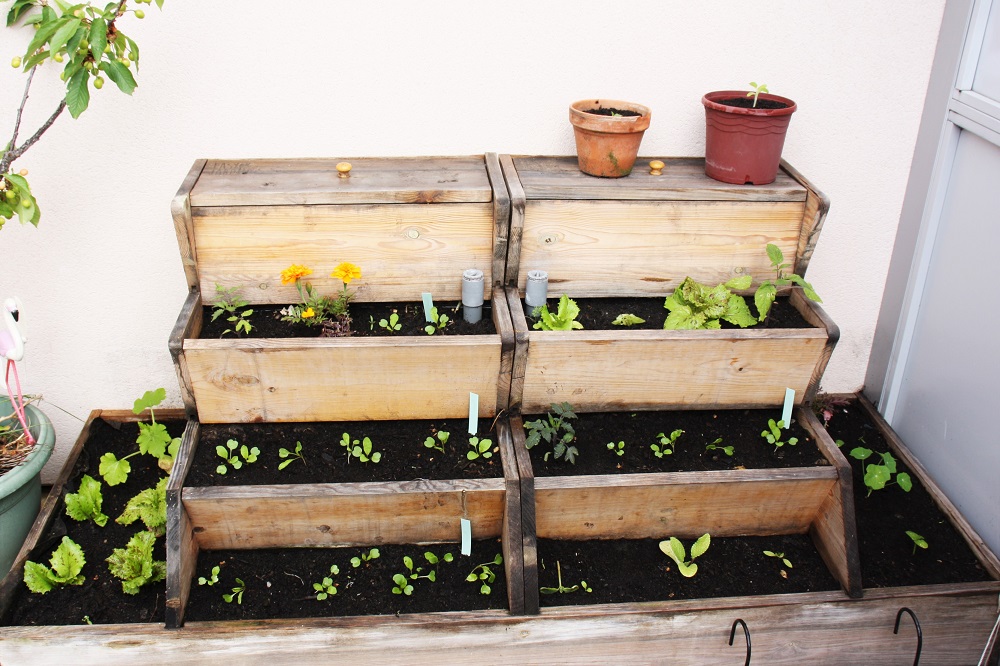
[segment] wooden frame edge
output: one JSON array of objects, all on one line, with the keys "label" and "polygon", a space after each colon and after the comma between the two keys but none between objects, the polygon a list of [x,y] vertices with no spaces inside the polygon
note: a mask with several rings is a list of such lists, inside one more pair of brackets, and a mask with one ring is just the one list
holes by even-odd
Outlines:
[{"label": "wooden frame edge", "polygon": [[484,157],[487,175],[493,191],[494,231],[493,246],[492,287],[503,286],[505,278],[509,247],[511,201],[501,165],[497,153],[487,152]]},{"label": "wooden frame edge", "polygon": [[199,290],[199,280],[197,270],[197,254],[194,235],[192,209],[190,198],[190,194],[207,164],[208,159],[197,159],[189,171],[171,202],[170,206],[182,262],[189,290]]},{"label": "wooden frame edge", "polygon": [[797,274],[804,277],[806,272],[830,207],[830,199],[796,169],[782,158],[780,165],[790,177],[807,189],[807,195],[804,207],[802,224],[797,247],[797,256],[794,269]]},{"label": "wooden frame edge", "polygon": [[180,449],[177,455],[166,491],[167,510],[166,545],[167,574],[166,581],[165,620],[167,629],[175,629],[182,626],[199,550],[197,541],[194,536],[190,518],[183,506],[182,489],[191,465],[198,441],[200,423],[190,419],[184,432]]},{"label": "wooden frame edge", "polygon": [[517,284],[517,278],[519,270],[526,198],[511,155],[505,154],[499,156],[500,163],[510,197],[510,215],[507,259],[503,285]]}]

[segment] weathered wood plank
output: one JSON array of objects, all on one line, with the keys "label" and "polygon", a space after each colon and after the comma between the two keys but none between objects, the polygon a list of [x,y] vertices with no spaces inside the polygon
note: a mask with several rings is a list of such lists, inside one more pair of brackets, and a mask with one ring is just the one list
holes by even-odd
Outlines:
[{"label": "weathered wood plank", "polygon": [[191,291],[187,297],[168,340],[168,349],[172,357],[181,392],[182,399],[187,417],[192,420],[197,418],[197,406],[192,387],[190,373],[183,350],[184,339],[198,338],[203,324],[203,312],[201,298],[197,291]]},{"label": "weathered wood plank", "polygon": [[[534,200],[529,197],[525,205],[517,280],[519,290],[523,294],[528,270],[545,270],[549,276],[550,294],[568,293],[575,297],[667,295],[688,276],[707,284],[717,284],[747,273],[757,282],[774,276],[764,246],[774,242],[788,257],[795,256],[802,220],[802,203],[787,202],[735,202]],[[509,259],[508,274],[513,270]]]},{"label": "weathered wood plank", "polygon": [[[190,194],[192,206],[358,204],[375,204],[490,202],[491,192],[482,156],[464,157],[337,158],[254,160],[212,160],[207,163],[201,178]],[[352,166],[349,178],[340,178],[335,167],[338,162],[349,162]]]},{"label": "weathered wood plank", "polygon": [[[704,174],[704,158],[661,158],[639,157],[631,175],[626,178],[596,178],[580,173],[576,157],[513,156],[512,160],[528,199],[602,199],[659,201],[664,199],[698,201],[784,201],[801,202],[806,199],[806,189],[786,173],[779,172],[774,183],[760,186],[733,185],[713,180]],[[659,159],[667,164],[660,176],[651,176],[647,165],[651,159]]]},{"label": "weathered wood plank", "polygon": [[[539,614],[539,605],[537,559],[536,513],[535,508],[536,503],[533,471],[528,453],[523,444],[523,419],[518,415],[514,415],[509,420],[500,422],[497,428],[502,428],[510,439],[515,456],[515,461],[520,483],[521,524],[522,534],[524,601],[524,613],[530,615]],[[515,437],[521,437],[521,443],[516,442]],[[513,433],[521,433],[519,436]]]},{"label": "weathered wood plank", "polygon": [[106,666],[145,664],[216,665],[221,653],[240,663],[328,664],[334,654],[338,661],[387,664],[470,664],[610,664],[626,659],[631,664],[740,664],[745,650],[738,642],[730,648],[727,636],[736,617],[745,620],[752,634],[754,663],[797,666],[804,663],[845,666],[912,663],[916,642],[912,626],[901,626],[899,636],[892,633],[896,610],[903,605],[915,610],[923,630],[922,665],[974,664],[989,635],[995,615],[995,591],[961,595],[902,595],[851,601],[835,593],[778,595],[762,598],[745,597],[710,600],[547,609],[538,617],[511,617],[500,611],[392,616],[228,623],[189,623],[182,631],[170,631],[151,625],[123,625],[7,628],[0,630],[0,660],[6,666],[34,665],[41,663],[100,663]]},{"label": "weathered wood plank", "polygon": [[196,566],[199,549],[194,534],[194,527],[181,499],[183,484],[190,469],[200,436],[200,424],[196,421],[189,421],[182,438],[182,443],[175,459],[166,491],[167,514],[166,539],[167,562],[165,620],[167,628],[177,628],[182,626],[190,589]]},{"label": "weathered wood plank", "polygon": [[814,367],[805,392],[802,398],[802,403],[811,403],[819,390],[822,377],[840,337],[840,329],[820,306],[803,295],[801,288],[795,287],[790,292],[790,302],[810,324],[826,332],[826,341]]},{"label": "weathered wood plank", "polygon": [[205,167],[207,160],[199,159],[193,165],[171,203],[171,212],[173,220],[182,262],[189,289],[196,289],[198,285],[197,266],[197,253],[195,245],[190,194]]},{"label": "weathered wood plank", "polygon": [[523,236],[526,197],[510,155],[501,155],[500,162],[510,196],[510,216],[508,246],[508,256],[503,281],[503,285],[517,284],[517,279],[520,263],[520,258]]},{"label": "weathered wood plank", "polygon": [[480,418],[496,415],[502,341],[500,335],[477,336],[437,336],[397,338],[260,339],[254,340],[185,340],[184,351],[201,422],[210,423],[263,421],[372,420],[424,418],[425,413],[444,418],[458,418],[468,414],[468,391],[480,395]]},{"label": "weathered wood plank", "polygon": [[515,335],[504,288],[498,286],[493,289],[492,309],[494,323],[501,339],[501,347],[500,370],[497,385],[496,413],[500,413],[508,409],[515,356]]},{"label": "weathered wood plank", "polygon": [[524,600],[524,557],[522,541],[520,482],[510,429],[506,424],[506,418],[497,422],[497,442],[501,449],[501,460],[503,465],[505,494],[504,501],[504,517],[502,527],[502,544],[510,614],[515,615],[523,615],[525,611]]},{"label": "weathered wood plank", "polygon": [[892,450],[917,478],[926,489],[938,507],[962,535],[967,544],[985,568],[993,578],[1000,579],[1000,561],[967,520],[933,480],[929,473],[885,420],[868,398],[859,392],[857,396],[858,401],[874,422]]},{"label": "weathered wood plank", "polygon": [[461,299],[462,271],[474,267],[484,271],[485,297],[489,299],[492,282],[494,219],[493,203],[458,204],[429,207],[416,205],[258,206],[195,208],[193,222],[198,264],[198,283],[204,303],[214,300],[216,285],[242,288],[243,296],[252,303],[284,304],[300,301],[294,285],[281,285],[280,273],[292,263],[303,264],[314,271],[307,279],[319,293],[335,294],[343,285],[329,274],[340,262],[351,262],[362,268],[362,278],[351,283],[357,301],[418,301],[420,293],[430,291],[437,301]]},{"label": "weathered wood plank", "polygon": [[802,227],[795,262],[793,262],[793,272],[804,277],[820,234],[830,206],[830,200],[796,169],[782,159],[781,167],[788,175],[807,189],[807,194]]},{"label": "weathered wood plank", "polygon": [[486,169],[492,189],[494,221],[493,248],[492,281],[493,288],[502,285],[506,269],[510,221],[511,202],[497,153],[486,153],[485,158]]}]

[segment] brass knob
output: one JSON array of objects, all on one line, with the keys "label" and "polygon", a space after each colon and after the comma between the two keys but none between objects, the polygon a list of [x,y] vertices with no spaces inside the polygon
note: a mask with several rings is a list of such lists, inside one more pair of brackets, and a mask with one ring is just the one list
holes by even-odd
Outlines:
[{"label": "brass knob", "polygon": [[656,176],[662,175],[662,170],[665,166],[664,162],[659,160],[654,160],[649,163],[650,170],[650,174]]},{"label": "brass knob", "polygon": [[352,165],[347,162],[339,162],[335,167],[338,172],[338,176],[341,178],[349,178]]}]

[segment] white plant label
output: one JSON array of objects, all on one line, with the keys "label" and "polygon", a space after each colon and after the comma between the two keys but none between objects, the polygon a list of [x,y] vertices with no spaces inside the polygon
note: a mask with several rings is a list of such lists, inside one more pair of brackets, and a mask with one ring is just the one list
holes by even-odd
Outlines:
[{"label": "white plant label", "polygon": [[461,554],[465,556],[471,556],[472,539],[471,534],[471,521],[465,518],[461,518]]},{"label": "white plant label", "polygon": [[469,422],[468,431],[470,435],[476,435],[478,430],[478,420],[479,398],[478,394],[470,392],[469,397]]},{"label": "white plant label", "polygon": [[422,295],[423,306],[425,315],[425,319],[427,323],[432,323],[432,319],[431,312],[434,306],[433,305],[432,294],[429,292],[423,292]]},{"label": "white plant label", "polygon": [[793,405],[794,407],[795,391],[790,388],[786,388],[785,393],[785,397],[782,418],[786,430],[790,427]]}]

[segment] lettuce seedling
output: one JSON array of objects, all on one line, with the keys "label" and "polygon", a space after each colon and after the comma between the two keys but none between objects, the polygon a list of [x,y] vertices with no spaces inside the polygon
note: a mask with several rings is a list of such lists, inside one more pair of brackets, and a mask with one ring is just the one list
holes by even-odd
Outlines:
[{"label": "lettuce seedling", "polygon": [[283,461],[278,466],[279,471],[284,469],[296,460],[301,460],[305,464],[304,456],[302,453],[303,448],[301,442],[296,442],[296,446],[293,452],[283,447],[279,448],[278,455]]},{"label": "lettuce seedling", "polygon": [[710,288],[687,277],[665,301],[664,306],[669,312],[662,328],[670,330],[720,329],[722,320],[741,327],[751,326],[756,323],[743,297],[732,292],[733,289],[749,289],[753,278],[747,274]]},{"label": "lettuce seedling", "polygon": [[793,283],[801,287],[805,296],[811,300],[818,302],[823,302],[811,285],[795,273],[785,275],[784,269],[792,267],[790,263],[785,263],[782,251],[775,244],[767,244],[766,249],[767,254],[776,273],[775,281],[766,280],[759,285],[755,293],[754,299],[758,314],[759,321],[764,322],[777,295],[777,287],[788,285]]},{"label": "lettuce seedling", "polygon": [[231,603],[235,600],[238,604],[242,605],[242,600],[246,587],[244,582],[241,578],[236,578],[236,586],[233,587],[231,593],[227,593],[222,595],[223,600],[227,603]]},{"label": "lettuce seedling", "polygon": [[534,324],[533,329],[552,331],[564,331],[583,328],[582,324],[576,321],[576,317],[580,314],[580,310],[575,301],[563,294],[559,301],[558,308],[554,314],[549,311],[547,304],[543,305],[535,311],[536,316],[540,317],[539,321]]},{"label": "lettuce seedling", "polygon": [[449,324],[450,320],[446,314],[440,313],[439,315],[437,307],[432,307],[430,313],[430,323],[424,329],[428,335],[434,335],[434,333],[443,329]]},{"label": "lettuce seedling", "polygon": [[219,582],[219,576],[221,569],[221,565],[217,565],[212,568],[210,578],[202,577],[198,577],[198,584],[201,586],[213,586]]},{"label": "lettuce seedling", "polygon": [[726,455],[730,457],[734,456],[734,447],[730,445],[731,446],[719,446],[723,440],[723,438],[719,437],[711,443],[706,445],[705,449],[706,451],[720,450]]},{"label": "lettuce seedling", "polygon": [[397,313],[393,312],[388,319],[384,318],[379,320],[378,325],[389,332],[394,333],[400,331],[402,327],[399,321],[399,317]]},{"label": "lettuce seedling", "polygon": [[362,462],[366,463],[371,462],[378,464],[382,457],[381,452],[374,451],[373,444],[369,437],[363,437],[362,440],[352,439],[348,433],[343,433],[340,441],[340,445],[345,448],[349,463],[352,457],[358,459]]},{"label": "lettuce seedling", "polygon": [[684,430],[677,429],[671,432],[669,436],[662,432],[657,435],[659,439],[659,443],[653,443],[650,447],[656,457],[661,458],[666,455],[672,455],[676,448],[676,442],[680,436],[684,434]]},{"label": "lettuce seedling", "polygon": [[775,552],[767,550],[764,550],[763,553],[767,557],[779,559],[785,566],[789,568],[793,568],[792,562],[786,558],[783,552]]},{"label": "lettuce seedling", "polygon": [[469,445],[472,450],[468,451],[466,455],[468,460],[475,460],[481,457],[485,459],[491,458],[493,454],[491,450],[494,443],[489,439],[485,438],[481,440],[474,436],[469,438]]},{"label": "lettuce seedling", "polygon": [[551,409],[544,419],[539,419],[523,424],[527,432],[525,447],[530,450],[542,440],[553,445],[553,451],[544,454],[544,460],[548,461],[550,454],[557,460],[561,458],[567,462],[574,463],[579,450],[570,444],[575,438],[575,429],[569,421],[578,418],[568,402],[550,404]]},{"label": "lettuce seedling", "polygon": [[454,558],[450,551],[439,558],[433,551],[425,551],[424,558],[430,567],[425,574],[425,566],[417,567],[411,557],[403,556],[403,563],[407,570],[407,573],[394,574],[392,578],[395,585],[392,589],[392,594],[411,596],[415,587],[408,581],[412,580],[425,579],[435,583],[437,576],[437,565],[441,562],[453,562]]},{"label": "lettuce seedling", "polygon": [[167,517],[166,502],[166,488],[169,478],[164,476],[154,488],[145,489],[130,499],[121,515],[116,520],[117,524],[130,525],[138,519],[142,521],[148,530],[158,537],[164,535]]},{"label": "lettuce seedling", "polygon": [[256,462],[260,453],[259,448],[255,446],[249,449],[246,445],[240,446],[238,441],[234,439],[229,439],[225,446],[219,445],[215,449],[218,457],[222,458],[223,462],[217,466],[216,472],[221,475],[225,475],[228,471],[227,465],[232,467],[233,470],[238,470],[242,468],[244,461],[248,464]]},{"label": "lettuce seedling", "polygon": [[761,432],[761,437],[765,439],[768,443],[775,446],[775,451],[786,444],[793,446],[797,444],[798,440],[796,437],[792,437],[785,441],[781,440],[782,434],[782,430],[785,425],[783,419],[776,422],[772,419],[768,419],[768,428]]},{"label": "lettuce seedling", "polygon": [[609,442],[607,445],[608,450],[613,451],[617,456],[622,457],[625,452],[625,441],[620,441],[616,443],[614,442]]},{"label": "lettuce seedling", "polygon": [[[895,482],[903,491],[908,492],[912,489],[912,481],[908,473],[904,472],[897,473],[897,462],[890,452],[877,454],[882,458],[882,464],[868,464],[865,469],[864,482],[868,489],[868,497],[875,490],[880,490],[891,484],[892,475],[895,474]],[[875,452],[864,447],[857,447],[850,452],[851,457],[861,461],[868,459]]]},{"label": "lettuce seedling", "polygon": [[491,567],[500,565],[504,562],[501,554],[497,554],[492,561],[480,564],[473,568],[467,576],[465,580],[472,583],[481,583],[480,592],[483,595],[489,595],[492,589],[490,585],[495,582],[496,574]]},{"label": "lettuce seedling", "polygon": [[100,527],[104,527],[109,517],[102,513],[102,504],[101,483],[88,475],[84,475],[81,480],[78,492],[67,494],[65,500],[66,514],[76,521],[83,521],[91,519]]},{"label": "lettuce seedling", "polygon": [[110,572],[115,576],[122,579],[122,588],[124,593],[132,595],[137,594],[142,586],[163,580],[166,574],[166,562],[153,560],[153,549],[156,538],[151,531],[143,531],[134,535],[129,541],[125,548],[116,548],[107,560]]},{"label": "lettuce seedling", "polygon": [[67,585],[81,585],[84,581],[84,577],[81,573],[83,567],[86,562],[82,548],[68,537],[64,535],[60,544],[54,551],[50,560],[51,568],[31,561],[25,561],[23,579],[31,592],[43,594],[53,589]]},{"label": "lettuce seedling", "polygon": [[[334,583],[332,577],[324,577],[321,582],[313,584],[313,588],[317,592],[316,599],[320,601],[327,599],[330,596],[337,595],[337,587]],[[330,567],[330,574],[335,575],[340,573],[339,566],[335,564]]]},{"label": "lettuce seedling", "polygon": [[908,530],[904,531],[914,544],[913,551],[914,556],[917,548],[918,547],[922,549],[927,549],[929,546],[928,542],[920,535],[918,533]]},{"label": "lettuce seedling", "polygon": [[362,563],[367,563],[380,557],[380,552],[378,548],[372,548],[367,552],[362,552],[360,556],[352,557],[350,561],[353,568],[357,568],[361,566]]},{"label": "lettuce seedling", "polygon": [[434,436],[430,436],[425,439],[424,444],[425,447],[437,450],[443,454],[446,452],[444,446],[450,437],[450,433],[446,431],[438,431]]},{"label": "lettuce seedling", "polygon": [[645,323],[645,320],[633,314],[624,313],[619,315],[612,321],[612,325],[630,327],[634,325]]},{"label": "lettuce seedling", "polygon": [[659,543],[659,549],[677,564],[679,572],[685,577],[689,578],[696,575],[698,567],[693,561],[706,552],[710,545],[710,535],[706,533],[697,539],[691,547],[691,559],[687,562],[685,548],[677,538],[672,537]]}]

